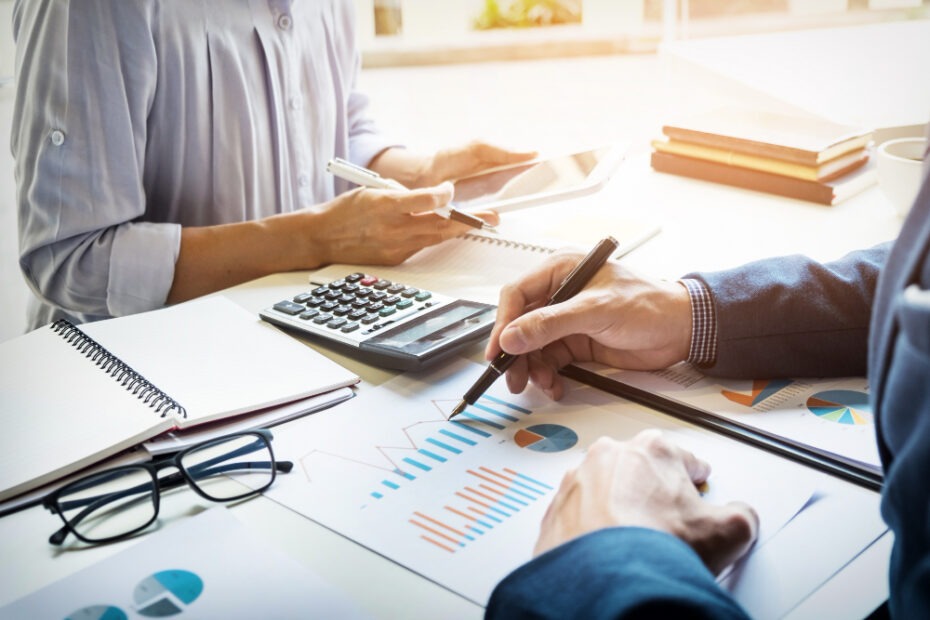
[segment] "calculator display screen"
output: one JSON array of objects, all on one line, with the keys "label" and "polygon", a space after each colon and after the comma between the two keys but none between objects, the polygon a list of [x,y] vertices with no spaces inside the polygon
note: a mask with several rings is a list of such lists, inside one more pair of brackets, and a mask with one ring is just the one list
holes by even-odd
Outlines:
[{"label": "calculator display screen", "polygon": [[496,311],[495,307],[463,300],[459,300],[451,304],[417,319],[373,337],[363,344],[383,349],[390,349],[410,355],[421,355],[454,341],[460,336],[471,333],[484,325],[489,329],[493,322]]}]

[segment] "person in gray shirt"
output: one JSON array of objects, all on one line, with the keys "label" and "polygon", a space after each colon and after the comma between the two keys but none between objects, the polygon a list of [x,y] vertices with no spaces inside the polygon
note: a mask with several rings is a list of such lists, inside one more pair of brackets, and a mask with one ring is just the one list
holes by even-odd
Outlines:
[{"label": "person in gray shirt", "polygon": [[[11,144],[15,162],[19,216],[20,266],[37,298],[30,309],[30,329],[61,317],[82,322],[152,310],[275,272],[313,268],[330,263],[397,264],[420,249],[469,230],[430,211],[451,201],[452,187],[445,180],[533,157],[479,142],[426,155],[409,152],[379,132],[367,114],[368,99],[355,89],[360,66],[352,0],[203,0],[199,1],[115,0],[68,2],[17,0],[13,12],[17,81]],[[336,156],[370,168],[413,189],[409,193],[367,189],[355,189],[325,173],[326,162]],[[496,214],[481,214],[493,224]]]}]

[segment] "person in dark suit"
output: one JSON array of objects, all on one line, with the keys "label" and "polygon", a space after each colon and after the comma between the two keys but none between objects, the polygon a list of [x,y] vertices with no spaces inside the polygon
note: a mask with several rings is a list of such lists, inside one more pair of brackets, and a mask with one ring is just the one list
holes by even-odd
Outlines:
[{"label": "person in dark suit", "polygon": [[[502,349],[521,356],[505,377],[512,392],[520,392],[530,380],[557,400],[564,390],[557,370],[572,361],[596,361],[623,368],[656,369],[687,359],[708,374],[733,378],[868,375],[884,477],[881,510],[895,537],[890,566],[890,614],[897,618],[930,618],[930,350],[930,184],[926,155],[924,182],[897,240],[822,264],[801,256],[772,258],[718,273],[693,273],[677,282],[658,282],[637,276],[618,264],[608,263],[578,296],[558,306],[539,307],[577,261],[577,256],[555,256],[541,269],[502,291],[497,321],[486,352],[489,359]],[[652,431],[625,443],[603,439],[594,444],[579,467],[568,473],[543,520],[535,558],[498,583],[488,604],[488,618],[678,616],[718,618],[743,617],[746,613],[714,582],[714,574],[746,552],[757,533],[756,516],[747,506],[705,507],[695,488],[709,473],[709,465]]]}]

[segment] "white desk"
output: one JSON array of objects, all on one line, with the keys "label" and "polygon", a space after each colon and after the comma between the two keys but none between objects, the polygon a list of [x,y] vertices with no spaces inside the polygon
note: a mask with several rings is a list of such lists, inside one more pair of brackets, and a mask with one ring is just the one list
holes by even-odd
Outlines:
[{"label": "white desk", "polygon": [[[624,260],[640,270],[672,278],[690,269],[717,269],[773,254],[807,251],[819,259],[835,258],[847,250],[893,238],[901,223],[876,187],[838,207],[824,207],[655,173],[649,170],[645,156],[627,161],[604,191],[573,204],[577,218],[589,213],[646,214],[661,220],[664,228],[661,234]],[[347,592],[375,616],[387,618],[481,617],[482,608],[263,497],[232,507],[235,516],[268,537],[270,541]],[[97,548],[66,547],[60,550],[47,544],[47,537],[57,526],[57,518],[36,508],[0,519],[0,605],[10,601],[129,546],[133,540]],[[886,536],[793,611],[794,618],[816,617],[842,603],[843,616],[866,615],[887,596],[886,576],[890,536]],[[273,302],[306,289],[307,274],[300,272],[268,277],[227,291],[228,295],[253,313]],[[161,526],[167,528],[205,505],[192,492],[173,495],[162,508]],[[362,391],[391,377],[392,373],[370,368],[344,358],[337,359],[363,376]],[[553,205],[535,213],[525,211],[507,217],[537,217],[549,210],[565,209],[565,205]],[[478,356],[477,346],[470,354]]]}]

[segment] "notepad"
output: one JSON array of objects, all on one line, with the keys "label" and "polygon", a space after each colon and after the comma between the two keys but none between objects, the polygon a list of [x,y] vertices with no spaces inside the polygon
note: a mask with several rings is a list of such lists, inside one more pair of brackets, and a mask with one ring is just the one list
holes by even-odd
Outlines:
[{"label": "notepad", "polygon": [[61,321],[0,344],[0,456],[0,501],[54,480],[168,430],[183,428],[266,409],[356,383],[360,378],[222,296],[201,299],[155,311],[78,326]]},{"label": "notepad", "polygon": [[343,277],[347,273],[358,272],[373,273],[380,277],[460,298],[491,304],[497,304],[501,287],[518,279],[539,268],[547,256],[561,249],[570,248],[586,253],[602,238],[609,235],[617,239],[620,245],[611,258],[617,259],[632,251],[659,233],[661,228],[657,222],[616,216],[579,216],[566,208],[564,217],[547,217],[525,218],[513,223],[504,220],[498,228],[498,233],[472,232],[424,249],[397,267],[338,264],[329,266],[311,274],[311,281],[324,283]]}]

